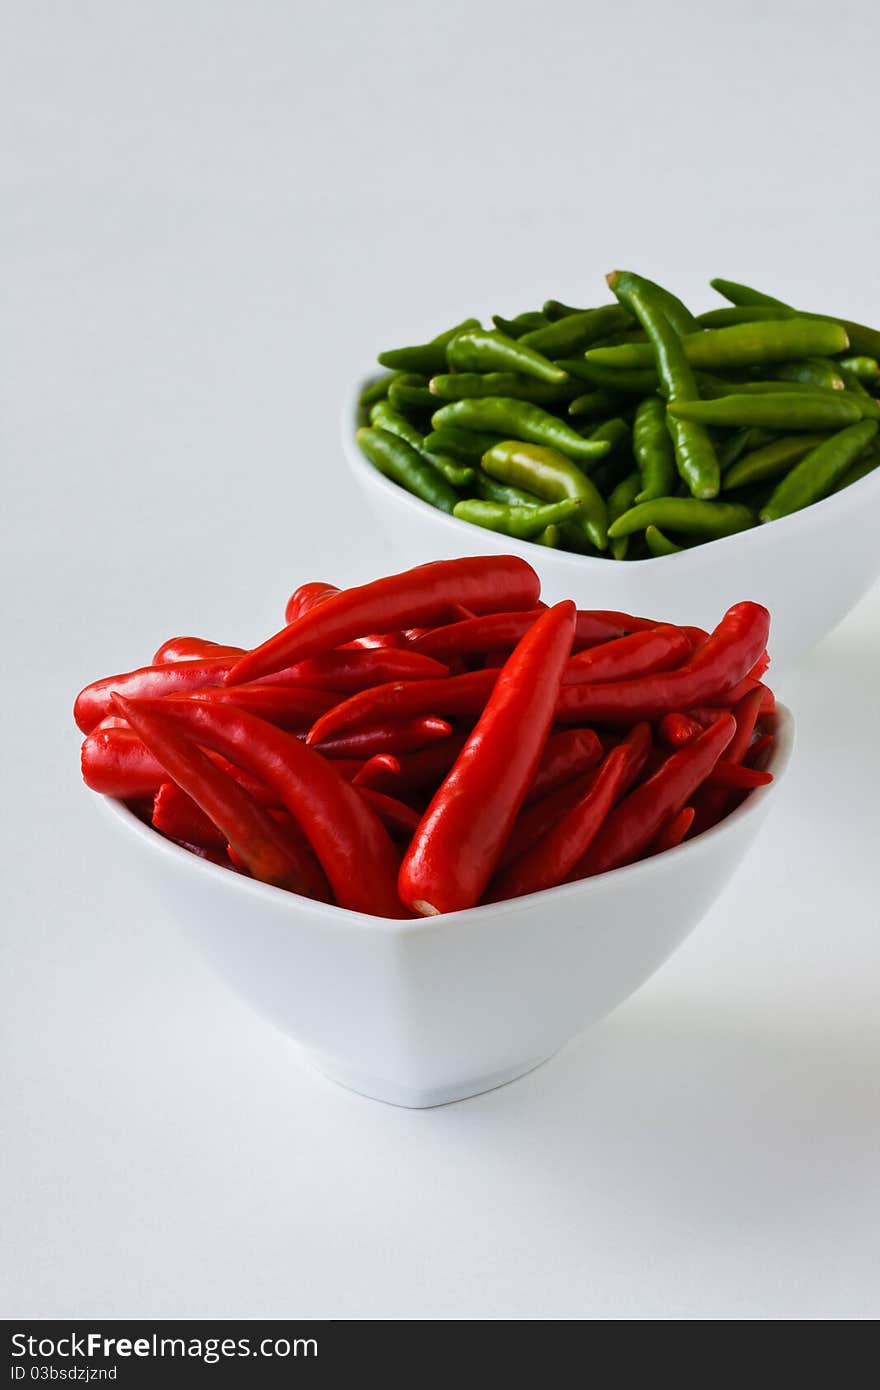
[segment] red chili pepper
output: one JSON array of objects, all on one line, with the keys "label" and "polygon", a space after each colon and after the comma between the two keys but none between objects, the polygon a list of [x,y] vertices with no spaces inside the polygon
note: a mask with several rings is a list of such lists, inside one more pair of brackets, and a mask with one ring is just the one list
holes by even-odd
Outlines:
[{"label": "red chili pepper", "polygon": [[331,759],[356,757],[369,758],[374,754],[385,753],[397,754],[416,750],[448,737],[452,731],[452,724],[434,716],[425,716],[415,719],[361,726],[345,734],[313,744],[323,756]]},{"label": "red chili pepper", "polygon": [[253,682],[254,686],[267,685],[284,686],[301,684],[316,689],[329,689],[337,692],[354,693],[393,681],[444,678],[448,673],[448,666],[407,649],[371,648],[343,648],[302,662]]},{"label": "red chili pepper", "polygon": [[81,751],[81,764],[83,780],[90,789],[98,793],[127,800],[144,796],[152,796],[167,778],[163,767],[130,727],[109,729],[97,728],[84,739]]},{"label": "red chili pepper", "polygon": [[333,764],[299,740],[233,705],[186,700],[150,701],[139,702],[145,711],[163,713],[200,745],[212,748],[261,780],[289,810],[305,834],[329,880],[339,907],[397,919],[407,915],[398,897],[396,883],[399,856],[382,823],[355,788],[346,783],[335,770]]},{"label": "red chili pepper", "polygon": [[104,717],[112,712],[111,697],[114,692],[133,698],[155,697],[219,685],[234,664],[234,658],[220,657],[150,666],[133,671],[103,678],[88,685],[78,695],[74,705],[74,717],[79,728],[88,734]]},{"label": "red chili pepper", "polygon": [[354,695],[336,706],[318,719],[309,733],[307,743],[317,744],[346,730],[363,725],[417,717],[424,715],[477,715],[482,712],[499,676],[498,670],[471,672],[441,680],[423,680],[415,682],[392,682]]},{"label": "red chili pepper", "polygon": [[384,775],[377,766],[370,775],[370,785],[377,789],[397,794],[430,788],[432,792],[454,764],[466,740],[465,733],[455,733],[447,739],[414,753],[402,755],[397,759],[398,769],[393,776],[387,769]]},{"label": "red chili pepper", "polygon": [[681,747],[698,737],[704,725],[693,718],[679,712],[669,712],[660,720],[659,731],[665,743],[673,748]]},{"label": "red chili pepper", "polygon": [[531,803],[524,802],[498,863],[498,872],[504,870],[527,850],[580,801],[595,780],[597,769],[594,767],[540,799]]},{"label": "red chili pepper", "polygon": [[[644,762],[646,746],[643,741],[641,749],[625,741],[606,755],[590,787],[579,801],[539,840],[495,880],[490,889],[490,901],[498,901],[539,891],[559,885],[587,852],[623,789],[630,785]],[[650,732],[645,725],[645,735],[650,746]]]},{"label": "red chili pepper", "polygon": [[285,622],[289,625],[324,601],[340,592],[336,586],[318,581],[303,583],[292,593],[285,607]]},{"label": "red chili pepper", "polygon": [[244,654],[246,649],[241,647],[221,644],[206,639],[190,636],[179,636],[167,639],[157,650],[152,661],[153,666],[182,661],[218,658],[236,658]]},{"label": "red chili pepper", "polygon": [[227,843],[227,837],[193,799],[173,781],[165,781],[160,786],[155,795],[151,822],[154,828],[170,838],[192,845],[224,851]]},{"label": "red chili pepper", "polygon": [[[480,655],[511,650],[530,628],[545,609],[536,608],[531,610],[485,614],[428,630],[411,639],[411,649],[444,661],[453,656]],[[589,611],[579,611],[577,615],[574,647],[612,640],[623,635],[623,627]]]},{"label": "red chili pepper", "polygon": [[575,868],[571,877],[578,878],[598,874],[631,862],[644,852],[660,832],[664,824],[678,813],[709,774],[735,734],[735,720],[726,713],[693,742],[671,754],[653,775],[638,785],[610,814],[588,852]]},{"label": "red chili pepper", "polygon": [[750,765],[756,765],[758,758],[774,744],[774,738],[772,734],[765,734],[758,738],[751,746],[748,751],[748,760]]},{"label": "red chili pepper", "polygon": [[543,798],[556,789],[599,763],[603,756],[602,744],[597,734],[591,729],[567,729],[551,735],[547,741],[536,772],[525,798],[526,805]]},{"label": "red chili pepper", "polygon": [[290,730],[304,730],[320,715],[334,707],[340,697],[335,692],[311,689],[301,686],[273,686],[260,684],[232,687],[217,687],[170,696],[170,700],[189,700],[213,704],[228,704],[255,715],[280,728]]},{"label": "red chili pepper", "polygon": [[129,701],[118,694],[113,696],[114,707],[127,718],[131,726],[181,789],[186,792],[221,831],[255,879],[311,897],[317,896],[326,901],[329,896],[322,874],[316,875],[309,863],[293,852],[270,815],[208,758],[192,740],[180,731],[166,713],[172,703]]},{"label": "red chili pepper", "polygon": [[687,710],[686,716],[705,729],[710,727],[714,722],[725,714],[730,713],[729,709],[721,705],[714,706],[710,705],[695,705]]},{"label": "red chili pepper", "polygon": [[741,790],[747,791],[762,786],[769,785],[773,780],[772,773],[726,760],[720,760],[707,780],[709,788]]},{"label": "red chili pepper", "polygon": [[394,777],[400,772],[400,763],[396,756],[385,753],[373,755],[358,765],[351,778],[353,785],[372,789],[376,778],[384,779],[387,775]]},{"label": "red chili pepper", "polygon": [[647,855],[651,856],[676,847],[684,840],[694,821],[695,811],[693,806],[685,806],[675,815],[669,819],[647,851]]},{"label": "red chili pepper", "polygon": [[671,625],[662,625],[589,648],[573,656],[568,663],[563,682],[565,686],[586,683],[599,683],[629,679],[681,667],[691,655],[692,647],[689,638],[681,628]]},{"label": "red chili pepper", "polygon": [[411,837],[420,821],[419,813],[409,806],[397,799],[375,790],[367,786],[359,785],[358,789],[360,794],[376,812],[390,832]]},{"label": "red chili pepper", "polygon": [[[736,801],[732,792],[739,790],[749,790],[752,786],[764,784],[737,781],[736,774],[725,773],[719,764],[714,773],[698,791],[694,799],[697,833],[701,833],[729,813]],[[731,711],[736,721],[736,731],[726,754],[725,763],[738,764],[742,762],[747,752],[763,700],[764,687],[759,684],[750,689],[733,707]]]},{"label": "red chili pepper", "polygon": [[230,685],[250,681],[370,633],[429,625],[443,618],[454,604],[461,603],[476,613],[532,607],[540,592],[540,582],[533,568],[518,557],[501,555],[439,561],[336,594],[240,659],[227,678]]},{"label": "red chili pepper", "polygon": [[696,704],[709,703],[732,690],[766,647],[770,614],[760,605],[744,601],[731,608],[705,644],[680,669],[626,681],[568,686],[561,691],[555,716],[559,723],[583,723],[595,720],[612,724],[631,724],[634,720],[658,718],[668,711],[687,709]]},{"label": "red chili pepper", "polygon": [[480,898],[494,870],[540,760],[552,721],[554,707],[573,638],[576,606],[568,600],[545,612],[519,643],[503,669],[481,717],[453,767],[431,801],[401,865],[399,884],[400,898],[421,915],[455,911],[474,905]]}]

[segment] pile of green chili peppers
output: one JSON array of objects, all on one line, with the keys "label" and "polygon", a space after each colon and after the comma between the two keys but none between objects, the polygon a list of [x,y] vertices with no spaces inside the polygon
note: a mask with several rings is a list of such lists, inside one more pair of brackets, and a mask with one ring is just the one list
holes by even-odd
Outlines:
[{"label": "pile of green chili peppers", "polygon": [[363,390],[358,443],[376,469],[422,500],[463,520],[521,540],[615,560],[659,557],[784,517],[845,488],[880,465],[880,331],[846,320],[802,312],[749,287],[716,278],[711,283],[730,304],[696,316],[670,291],[631,272],[615,271],[606,278],[617,302],[581,310],[553,300],[509,319],[494,314],[492,330],[469,318],[425,344],[382,352],[377,360],[387,371]]}]

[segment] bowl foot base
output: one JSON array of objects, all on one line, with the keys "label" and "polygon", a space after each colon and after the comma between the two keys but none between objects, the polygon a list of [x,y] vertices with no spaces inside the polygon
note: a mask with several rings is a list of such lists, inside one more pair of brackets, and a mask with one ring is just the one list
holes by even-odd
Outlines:
[{"label": "bowl foot base", "polygon": [[500,1087],[525,1075],[544,1063],[554,1054],[523,1060],[512,1067],[438,1086],[416,1087],[401,1084],[393,1080],[364,1073],[321,1055],[302,1050],[300,1054],[315,1070],[344,1088],[383,1102],[405,1108],[430,1108],[466,1099]]}]

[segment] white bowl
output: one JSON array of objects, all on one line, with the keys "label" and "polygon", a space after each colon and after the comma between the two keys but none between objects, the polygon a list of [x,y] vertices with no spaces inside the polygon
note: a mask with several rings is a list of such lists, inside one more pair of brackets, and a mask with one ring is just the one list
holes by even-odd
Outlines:
[{"label": "white bowl", "polygon": [[610,609],[713,628],[729,605],[745,599],[762,602],[772,613],[770,649],[776,673],[790,664],[839,623],[880,574],[880,545],[876,542],[880,515],[880,468],[843,491],[786,518],[666,557],[622,562],[573,554],[513,539],[458,520],[421,501],[380,474],[361,454],[354,436],[363,381],[346,407],[343,418],[343,446],[346,459],[373,516],[404,568],[433,559],[494,552],[519,554],[539,570],[547,599],[574,598],[581,608]]},{"label": "white bowl", "polygon": [[772,761],[775,783],[755,791],[724,821],[694,840],[635,865],[516,900],[428,919],[394,921],[327,906],[259,883],[193,856],[139,821],[122,802],[102,797],[137,869],[236,991],[299,1043],[318,1070],[352,1090],[401,1106],[424,1107],[456,1100],[496,1087],[532,1069],[618,1004],[651,975],[691,931],[728,880],[760,828],[793,747],[793,722],[780,706]]}]

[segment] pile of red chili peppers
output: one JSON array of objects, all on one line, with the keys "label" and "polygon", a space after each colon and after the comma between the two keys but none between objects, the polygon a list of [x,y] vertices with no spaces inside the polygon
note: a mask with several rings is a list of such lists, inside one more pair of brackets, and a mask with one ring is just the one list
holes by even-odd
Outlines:
[{"label": "pile of red chili peppers", "polygon": [[301,585],[289,599],[283,629],[251,651],[184,636],[163,642],[148,667],[95,681],[78,695],[73,712],[81,730],[83,779],[93,790],[123,799],[159,832],[203,858],[293,892],[355,911],[393,918],[444,913],[534,892],[619,867],[672,847],[723,819],[752,789],[773,780],[763,766],[773,739],[774,698],[764,682],[770,614],[755,602],[741,602],[728,610],[713,633],[608,611],[578,611],[572,601],[542,604],[539,577],[527,562],[512,555],[438,561],[346,591],[321,582]]}]

